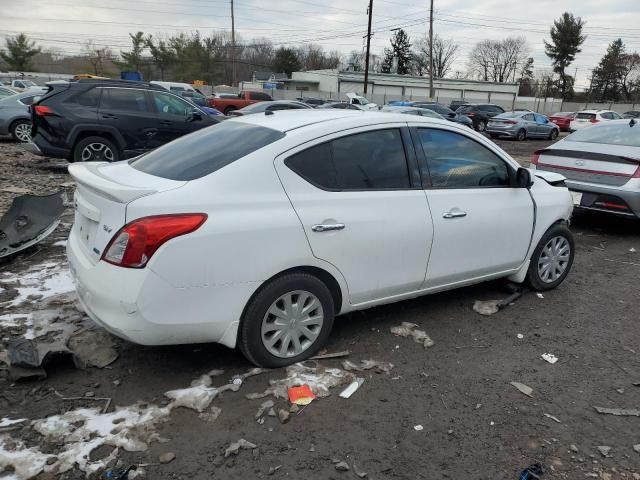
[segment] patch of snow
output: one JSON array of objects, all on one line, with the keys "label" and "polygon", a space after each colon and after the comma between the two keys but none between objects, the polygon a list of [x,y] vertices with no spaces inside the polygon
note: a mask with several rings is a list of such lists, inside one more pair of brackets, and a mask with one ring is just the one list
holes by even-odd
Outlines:
[{"label": "patch of snow", "polygon": [[165,396],[173,400],[169,406],[169,408],[183,407],[192,409],[202,413],[211,403],[216,397],[220,393],[227,390],[238,391],[241,385],[229,384],[219,387],[210,387],[211,383],[211,379],[207,375],[203,375],[192,382],[192,386],[184,389],[178,389],[166,392]]},{"label": "patch of snow", "polygon": [[33,294],[40,297],[39,302],[44,299],[58,295],[73,292],[75,288],[71,274],[65,262],[48,262],[33,266],[25,272],[18,274],[7,272],[3,273],[0,279],[0,284],[4,284],[5,287],[14,285],[18,292],[18,296],[13,300],[3,303],[2,306],[6,308],[14,307],[35,302],[27,298]]},{"label": "patch of snow", "polygon": [[24,422],[28,419],[10,419],[6,417],[5,417],[0,420],[0,428],[9,426],[20,423]]},{"label": "patch of snow", "polygon": [[56,242],[51,245],[53,247],[59,246],[66,247],[67,243],[67,240],[61,240]]},{"label": "patch of snow", "polygon": [[14,472],[7,477],[3,476],[3,480],[18,480],[31,478],[39,474],[46,466],[47,460],[54,455],[48,455],[43,453],[36,448],[26,448],[22,442],[18,442],[14,445],[9,446],[5,438],[0,437],[0,471],[12,466]]}]

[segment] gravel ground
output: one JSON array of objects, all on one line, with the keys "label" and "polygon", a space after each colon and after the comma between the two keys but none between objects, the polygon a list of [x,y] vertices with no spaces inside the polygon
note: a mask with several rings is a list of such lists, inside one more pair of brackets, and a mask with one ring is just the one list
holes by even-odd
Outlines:
[{"label": "gravel ground", "polygon": [[[640,443],[640,417],[597,414],[593,406],[640,409],[640,336],[638,282],[640,271],[640,222],[578,212],[572,224],[578,247],[572,273],[559,288],[540,297],[528,292],[510,307],[486,318],[472,311],[474,301],[507,297],[503,282],[492,282],[338,317],[327,351],[351,350],[348,359],[355,363],[368,359],[393,363],[390,373],[363,372],[364,384],[350,399],[339,398],[337,388],[330,397],[319,398],[283,423],[268,415],[256,422],[256,411],[264,399],[247,400],[245,394],[265,391],[271,380],[285,377],[284,370],[269,371],[246,379],[239,392],[227,391],[212,401],[222,411],[216,421],[206,421],[190,408],[176,408],[154,429],[162,440],[151,442],[145,451],[117,453],[122,463],[144,464],[145,478],[182,479],[300,478],[321,479],[356,478],[365,471],[370,479],[438,479],[443,478],[516,479],[520,470],[537,462],[547,471],[543,478],[599,479],[640,478],[640,453],[632,447]],[[225,374],[212,378],[217,387],[252,368],[239,353],[215,344],[153,348],[121,342],[119,359],[107,368],[78,370],[67,357],[57,357],[47,365],[47,380],[10,383],[6,370],[0,370],[0,417],[36,419],[95,404],[93,400],[64,400],[60,397],[109,397],[112,407],[136,404],[167,405],[166,391],[187,387],[193,379],[214,369],[223,369]],[[56,162],[37,160],[10,142],[0,142],[0,213],[6,209],[17,188],[43,194],[66,188],[69,178]],[[62,255],[62,247],[54,245],[67,235],[70,220],[67,216],[59,230],[42,244],[0,268],[0,274],[20,273]],[[1,434],[9,448],[19,441],[57,455],[65,443],[45,440],[26,426]],[[402,322],[414,322],[436,342],[430,349],[389,332]],[[497,142],[524,164],[535,149],[548,145],[545,141]],[[224,458],[225,448],[242,437],[258,447]],[[55,476],[42,473],[38,478],[85,478],[85,474],[76,468]],[[515,380],[534,389],[530,398],[509,384]],[[113,448],[101,447],[90,454],[93,461],[109,455]],[[5,309],[14,292],[0,292],[0,308]],[[555,353],[559,362],[550,365],[540,357],[545,353]],[[159,456],[170,452],[176,456],[169,464],[159,464]],[[321,360],[321,366],[340,368],[340,360]],[[336,461],[345,461],[351,470],[337,471]],[[289,407],[284,399],[274,399],[276,409]],[[0,329],[4,344],[14,333]],[[606,458],[596,447],[612,447]]]}]

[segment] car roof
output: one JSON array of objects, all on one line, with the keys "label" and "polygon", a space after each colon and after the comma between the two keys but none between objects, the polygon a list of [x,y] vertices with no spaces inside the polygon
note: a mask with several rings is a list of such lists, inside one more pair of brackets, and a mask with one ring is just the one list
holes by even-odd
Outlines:
[{"label": "car roof", "polygon": [[588,109],[590,110],[581,110],[575,113],[584,113],[595,114],[608,112],[612,112],[611,110],[607,110],[601,109],[603,110],[592,109]]},{"label": "car roof", "polygon": [[352,119],[355,127],[373,124],[414,122],[433,123],[450,126],[450,122],[432,117],[411,116],[409,120],[404,113],[387,112],[383,115],[377,111],[371,111],[332,109],[302,109],[300,110],[286,110],[276,111],[269,115],[261,114],[234,117],[228,121],[248,123],[258,125],[285,132],[320,123]]}]

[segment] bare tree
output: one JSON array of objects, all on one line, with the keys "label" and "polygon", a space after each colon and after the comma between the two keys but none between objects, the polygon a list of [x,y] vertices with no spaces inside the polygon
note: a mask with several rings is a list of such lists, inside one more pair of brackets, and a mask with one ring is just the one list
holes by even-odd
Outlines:
[{"label": "bare tree", "polygon": [[99,47],[95,45],[91,39],[85,45],[84,50],[87,60],[91,65],[94,75],[104,75],[107,71],[107,62],[111,60],[113,56],[111,51],[107,46]]},{"label": "bare tree", "polygon": [[469,62],[468,64],[471,76],[487,81],[502,82],[507,82],[510,78],[514,79],[518,71],[527,60],[527,55],[528,51],[526,41],[523,37],[510,37],[501,41],[487,40],[477,43],[469,55]]},{"label": "bare tree", "polygon": [[[445,39],[436,34],[433,40],[433,76],[436,78],[444,78],[448,75],[455,60],[459,46],[451,39]],[[417,75],[423,75],[429,72],[429,58],[430,52],[429,37],[424,37],[416,43],[417,50],[414,54],[414,70]]]}]

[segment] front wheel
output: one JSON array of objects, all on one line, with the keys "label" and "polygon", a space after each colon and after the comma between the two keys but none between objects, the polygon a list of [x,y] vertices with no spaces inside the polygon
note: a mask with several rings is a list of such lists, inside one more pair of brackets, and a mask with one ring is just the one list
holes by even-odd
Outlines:
[{"label": "front wheel", "polygon": [[326,341],[332,328],[334,317],[334,304],[332,296],[326,285],[316,277],[305,273],[291,273],[275,279],[266,284],[249,302],[242,317],[238,335],[238,346],[247,359],[259,367],[277,368],[301,361],[314,355]]},{"label": "front wheel", "polygon": [[80,140],[76,145],[73,152],[73,158],[74,162],[99,161],[115,162],[119,160],[119,152],[115,144],[109,140],[105,138],[97,136],[91,136]]},{"label": "front wheel", "polygon": [[526,138],[526,132],[524,129],[520,129],[517,133],[516,137],[517,141],[524,141]]},{"label": "front wheel", "polygon": [[557,129],[552,129],[549,136],[549,140],[553,141],[554,140],[558,137],[559,133]]},{"label": "front wheel", "polygon": [[483,132],[486,130],[487,122],[483,120],[480,120],[477,125],[477,131],[482,132]]},{"label": "front wheel", "polygon": [[568,274],[573,264],[575,253],[575,246],[573,236],[570,230],[564,224],[556,224],[549,229],[542,237],[532,256],[527,275],[526,280],[530,287],[535,290],[541,291],[553,289],[562,283]]}]

